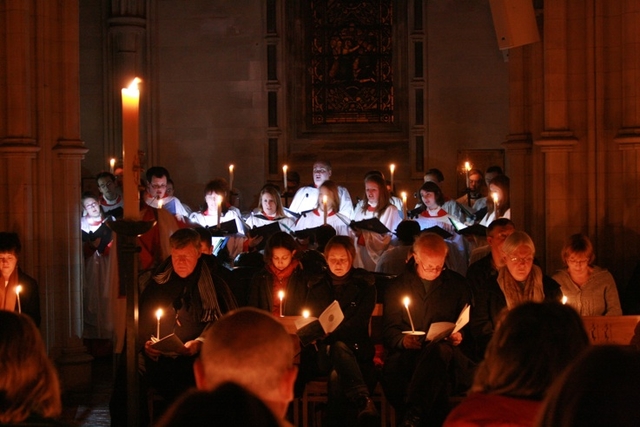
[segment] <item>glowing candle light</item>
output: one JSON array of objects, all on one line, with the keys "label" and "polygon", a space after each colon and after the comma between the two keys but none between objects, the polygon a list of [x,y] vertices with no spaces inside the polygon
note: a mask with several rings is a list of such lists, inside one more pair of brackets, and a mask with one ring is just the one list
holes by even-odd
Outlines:
[{"label": "glowing candle light", "polygon": [[286,165],[285,164],[282,168],[283,172],[283,176],[284,192],[286,193],[288,189],[288,183],[287,174],[288,166]]},{"label": "glowing candle light", "polygon": [[110,161],[110,171],[113,175],[115,168],[115,164],[116,160],[115,158],[111,158]]},{"label": "glowing candle light", "polygon": [[156,310],[157,325],[157,329],[156,338],[159,339],[160,339],[160,320],[163,314],[163,310],[160,308]]},{"label": "glowing candle light", "polygon": [[323,224],[326,225],[327,225],[327,195],[323,195]]},{"label": "glowing candle light", "polygon": [[307,319],[308,317],[309,319],[310,314],[309,310],[305,310],[307,309],[303,310],[302,314],[303,318]]},{"label": "glowing candle light", "polygon": [[222,211],[222,205],[223,197],[219,195],[218,194],[217,201],[217,228],[220,228],[221,219]]},{"label": "glowing candle light", "polygon": [[493,209],[496,210],[498,209],[499,201],[499,197],[497,192],[492,192],[492,197],[494,204],[495,208]]},{"label": "glowing candle light", "polygon": [[403,206],[403,219],[407,219],[407,194],[406,192],[402,192],[401,195]]},{"label": "glowing candle light", "polygon": [[566,295],[565,294],[562,298],[562,303],[563,305],[566,304],[568,299]]},{"label": "glowing candle light", "polygon": [[283,290],[281,290],[278,292],[278,296],[280,301],[280,317],[284,317],[283,312],[283,301],[285,294]]},{"label": "glowing candle light", "polygon": [[470,181],[469,173],[471,169],[470,163],[467,161],[466,163],[465,161],[465,165],[466,183],[466,188],[469,188],[469,179]]},{"label": "glowing candle light", "polygon": [[21,285],[17,285],[15,289],[19,313],[21,313],[21,309],[20,292],[22,291],[22,287]]},{"label": "glowing candle light", "polygon": [[128,88],[122,88],[122,100],[123,164],[123,189],[124,219],[136,219],[139,215],[139,197],[137,172],[137,158],[139,147],[139,104],[140,92],[137,85],[141,80],[136,77]]},{"label": "glowing candle light", "polygon": [[389,169],[390,167],[390,182],[391,192],[393,192],[394,188],[394,180],[395,164],[390,164]]},{"label": "glowing candle light", "polygon": [[415,332],[414,324],[413,323],[409,308],[410,301],[409,297],[405,297],[403,301],[404,304],[410,321],[411,329],[412,333]]},{"label": "glowing candle light", "polygon": [[232,194],[233,190],[234,172],[234,166],[235,165],[231,164],[229,166],[229,185],[230,191]]},{"label": "glowing candle light", "polygon": [[163,199],[161,198],[159,199],[158,200],[158,204],[157,202],[158,209],[162,209],[163,205]]}]

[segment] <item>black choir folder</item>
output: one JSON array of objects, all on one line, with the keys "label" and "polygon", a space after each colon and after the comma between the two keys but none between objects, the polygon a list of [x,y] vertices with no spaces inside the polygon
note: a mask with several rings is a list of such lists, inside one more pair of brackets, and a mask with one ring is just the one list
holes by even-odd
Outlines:
[{"label": "black choir folder", "polygon": [[249,235],[252,237],[262,236],[262,241],[257,245],[256,250],[262,250],[265,248],[267,240],[274,234],[281,231],[280,225],[277,221],[260,227],[255,227],[249,230]]},{"label": "black choir folder", "polygon": [[212,235],[212,236],[216,237],[229,235],[238,233],[237,225],[235,219],[234,219],[220,223],[219,227],[217,226],[211,226],[207,227]]},{"label": "black choir folder", "polygon": [[356,229],[364,230],[374,232],[381,234],[386,234],[391,231],[383,224],[380,221],[376,216],[372,218],[363,220],[355,222],[356,221],[352,221],[350,225],[351,228]]},{"label": "black choir folder", "polygon": [[184,343],[173,333],[166,336],[159,340],[155,337],[151,337],[152,344],[151,347],[159,351],[164,355],[172,357],[175,357],[184,353],[185,350]]},{"label": "black choir folder", "polygon": [[318,318],[311,317],[307,318],[303,318],[296,320],[295,325],[297,329],[297,334],[303,346],[311,343],[334,331],[344,319],[344,315],[337,300],[334,300],[323,312]]},{"label": "black choir folder", "polygon": [[436,322],[431,324],[427,333],[426,338],[427,341],[436,342],[446,338],[462,329],[469,321],[470,315],[470,305],[466,304],[464,307],[455,323],[447,322]]}]

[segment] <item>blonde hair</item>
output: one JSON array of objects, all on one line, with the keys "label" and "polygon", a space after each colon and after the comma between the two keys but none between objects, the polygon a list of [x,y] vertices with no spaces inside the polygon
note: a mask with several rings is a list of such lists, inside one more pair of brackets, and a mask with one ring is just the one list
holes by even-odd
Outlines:
[{"label": "blonde hair", "polygon": [[516,251],[519,247],[523,245],[531,250],[532,254],[535,254],[535,246],[532,240],[528,234],[522,231],[514,231],[511,235],[510,234],[504,242],[502,247],[502,251],[505,255],[509,255]]},{"label": "blonde hair", "polygon": [[61,405],[60,388],[58,376],[53,365],[47,355],[40,333],[35,324],[30,318],[24,315],[8,311],[0,311],[0,423],[6,424],[20,423],[33,414],[46,418],[55,418],[61,414]]}]

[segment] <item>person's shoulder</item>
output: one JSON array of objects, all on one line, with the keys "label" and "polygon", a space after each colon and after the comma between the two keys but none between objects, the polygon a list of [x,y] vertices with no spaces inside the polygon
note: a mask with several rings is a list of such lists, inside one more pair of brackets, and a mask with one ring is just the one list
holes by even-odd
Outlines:
[{"label": "person's shoulder", "polygon": [[604,268],[597,266],[593,266],[592,276],[594,279],[603,280],[610,280],[614,281],[613,275],[605,268]]},{"label": "person's shoulder", "polygon": [[560,269],[555,272],[550,278],[559,283],[570,278],[569,274],[566,268],[562,269]]},{"label": "person's shoulder", "polygon": [[364,287],[374,286],[375,282],[375,275],[369,271],[361,268],[354,268],[352,273],[354,278],[359,286]]}]

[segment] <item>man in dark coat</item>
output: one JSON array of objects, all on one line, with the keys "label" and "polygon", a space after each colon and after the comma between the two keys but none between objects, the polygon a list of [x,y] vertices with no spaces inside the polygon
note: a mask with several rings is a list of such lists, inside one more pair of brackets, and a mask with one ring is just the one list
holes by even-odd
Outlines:
[{"label": "man in dark coat", "polygon": [[[427,341],[423,335],[411,334],[411,330],[427,332],[432,324],[439,322],[455,322],[467,304],[471,303],[471,294],[465,278],[453,271],[444,269],[447,247],[442,237],[432,233],[424,233],[417,238],[413,246],[413,260],[409,262],[406,271],[395,280],[386,292],[383,319],[383,339],[389,355],[385,363],[383,375],[386,396],[400,414],[404,414],[402,426],[441,425],[449,410],[448,397],[452,392],[464,390],[470,385],[474,365],[461,351],[459,347],[463,340],[463,331],[453,333],[445,339],[437,341]],[[408,313],[410,309],[411,320]]]}]

